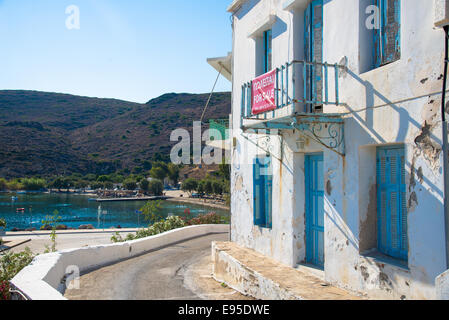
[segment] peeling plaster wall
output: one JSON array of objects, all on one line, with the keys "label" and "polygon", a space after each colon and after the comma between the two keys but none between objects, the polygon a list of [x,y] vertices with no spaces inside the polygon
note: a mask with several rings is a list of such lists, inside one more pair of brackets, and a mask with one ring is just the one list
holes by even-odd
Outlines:
[{"label": "peeling plaster wall", "polygon": [[[325,276],[327,281],[350,290],[367,292],[374,298],[413,299],[435,299],[435,277],[445,271],[443,196],[440,109],[443,63],[444,32],[434,26],[434,14],[433,1],[412,0],[402,1],[401,20],[401,59],[391,64],[369,71],[366,55],[366,39],[364,2],[357,0],[331,0],[324,3],[324,60],[331,64],[347,60],[348,72],[340,76],[340,100],[345,104],[338,106],[324,106],[325,113],[344,113],[346,155],[343,157],[311,140],[307,141],[303,150],[298,149],[295,141],[301,137],[300,132],[284,131],[267,139],[264,135],[241,134],[241,130],[235,130],[237,145],[232,154],[232,239],[240,245],[254,249],[292,267],[305,261],[305,243],[304,154],[323,151],[324,157],[325,195]],[[406,152],[409,254],[408,268],[376,259],[365,255],[376,242],[374,213],[377,209],[375,199],[375,152],[377,145],[404,144]],[[283,0],[250,0],[234,15],[233,128],[240,128],[241,85],[256,76],[256,41],[247,36],[258,22],[273,13],[278,17],[273,29],[273,66],[279,66],[294,58],[301,59],[303,42],[302,11],[293,13],[282,10]],[[253,206],[252,161],[254,157],[268,151],[273,155],[273,230],[263,229],[253,226]]]}]

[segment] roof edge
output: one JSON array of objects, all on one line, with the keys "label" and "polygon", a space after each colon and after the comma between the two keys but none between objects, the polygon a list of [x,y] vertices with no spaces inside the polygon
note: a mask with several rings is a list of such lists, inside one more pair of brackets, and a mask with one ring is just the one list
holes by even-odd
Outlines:
[{"label": "roof edge", "polygon": [[248,0],[233,0],[233,1],[227,9],[228,12],[234,13]]}]

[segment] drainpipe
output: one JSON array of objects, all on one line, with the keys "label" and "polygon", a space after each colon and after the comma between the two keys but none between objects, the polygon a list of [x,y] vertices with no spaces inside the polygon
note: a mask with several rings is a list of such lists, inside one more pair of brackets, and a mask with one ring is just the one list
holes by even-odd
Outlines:
[{"label": "drainpipe", "polygon": [[449,269],[449,163],[448,130],[448,126],[445,107],[446,103],[446,94],[447,76],[449,53],[449,45],[448,40],[449,26],[444,26],[445,40],[444,72],[443,81],[442,103],[441,110],[442,117],[443,139],[443,163],[444,185],[444,204],[445,226],[445,235],[446,257],[447,269]]}]

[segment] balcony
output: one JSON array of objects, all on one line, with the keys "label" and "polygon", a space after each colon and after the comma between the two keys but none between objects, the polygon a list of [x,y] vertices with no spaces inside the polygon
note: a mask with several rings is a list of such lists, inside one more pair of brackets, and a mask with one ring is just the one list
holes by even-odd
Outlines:
[{"label": "balcony", "polygon": [[242,85],[241,116],[241,129],[245,132],[249,130],[299,130],[318,142],[340,154],[344,155],[344,121],[339,113],[326,113],[325,110],[331,106],[337,106],[341,104],[339,97],[339,81],[340,73],[346,70],[345,66],[334,64],[301,61],[295,60],[253,80]]}]

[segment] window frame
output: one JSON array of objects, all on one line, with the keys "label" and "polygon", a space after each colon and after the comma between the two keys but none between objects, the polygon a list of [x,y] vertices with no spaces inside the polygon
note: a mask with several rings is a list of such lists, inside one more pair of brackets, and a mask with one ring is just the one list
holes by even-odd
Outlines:
[{"label": "window frame", "polygon": [[272,29],[267,29],[269,30],[264,31],[263,35],[264,51],[264,66],[263,70],[264,70],[263,74],[270,72],[272,69],[273,64],[272,63],[272,51],[273,53],[272,46],[272,42],[273,44],[272,37]]}]

